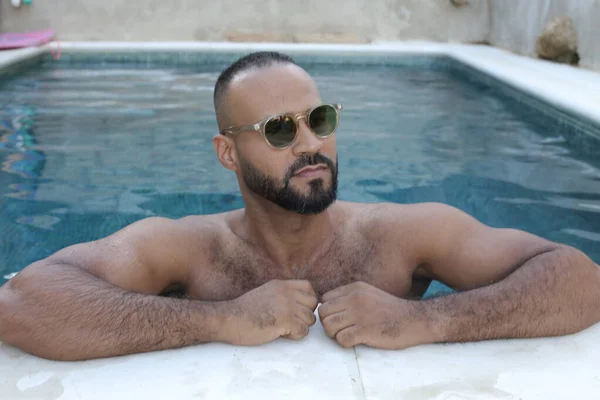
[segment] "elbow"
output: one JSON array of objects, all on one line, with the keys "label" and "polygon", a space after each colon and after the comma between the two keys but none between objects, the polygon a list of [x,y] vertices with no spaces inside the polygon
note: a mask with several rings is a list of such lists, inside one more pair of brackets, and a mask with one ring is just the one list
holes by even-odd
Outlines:
[{"label": "elbow", "polygon": [[591,295],[600,302],[600,296],[597,295],[600,293],[600,267],[590,258],[583,252],[576,248],[568,246],[562,246],[555,250],[558,259],[556,264],[563,267],[564,274],[563,278],[570,277],[574,279],[576,285],[582,290]]},{"label": "elbow", "polygon": [[16,295],[8,288],[9,283],[0,288],[0,342],[18,347],[20,347],[20,345],[26,335],[22,325],[17,317],[18,313],[18,307],[15,300]]},{"label": "elbow", "polygon": [[579,249],[569,246],[564,245],[553,250],[562,255],[562,260],[561,264],[572,270],[581,271],[581,273],[587,279],[591,278],[592,282],[600,285],[600,267],[589,257]]},{"label": "elbow", "polygon": [[27,319],[23,303],[20,299],[19,291],[13,289],[10,281],[0,288],[0,342],[13,346],[21,350],[39,357],[51,360],[62,361],[73,361],[81,359],[65,353],[57,346],[52,342],[50,334],[46,339],[34,337],[35,327],[35,321]]},{"label": "elbow", "polygon": [[586,327],[594,324],[600,322],[600,268],[594,261],[581,251],[575,248],[563,245],[560,249],[562,259],[560,264],[567,269],[566,274],[571,280],[571,288],[573,295],[580,299],[580,315],[588,322]]},{"label": "elbow", "polygon": [[11,343],[13,338],[18,335],[16,334],[18,324],[14,321],[15,313],[15,296],[10,287],[10,281],[0,288],[0,342]]},{"label": "elbow", "polygon": [[22,351],[44,359],[55,361],[79,361],[86,358],[67,351],[65,351],[58,346],[51,340],[37,339],[31,336],[30,330],[26,329],[16,321],[12,321],[6,317],[4,312],[0,312],[0,342],[14,347]]}]

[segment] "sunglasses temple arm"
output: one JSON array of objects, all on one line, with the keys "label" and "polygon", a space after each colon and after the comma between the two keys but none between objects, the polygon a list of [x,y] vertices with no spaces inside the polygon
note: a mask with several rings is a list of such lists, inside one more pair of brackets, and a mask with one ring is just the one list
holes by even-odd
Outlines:
[{"label": "sunglasses temple arm", "polygon": [[260,131],[260,127],[258,130],[255,125],[248,125],[244,126],[234,127],[227,128],[222,130],[221,133],[229,133],[233,134],[246,131]]}]

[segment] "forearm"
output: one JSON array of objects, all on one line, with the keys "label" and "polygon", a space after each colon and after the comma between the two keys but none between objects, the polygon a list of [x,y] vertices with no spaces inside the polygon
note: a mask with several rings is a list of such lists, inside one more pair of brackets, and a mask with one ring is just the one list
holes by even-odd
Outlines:
[{"label": "forearm", "polygon": [[217,303],[208,303],[182,299],[167,298],[124,291],[76,267],[61,265],[44,265],[42,271],[29,272],[24,271],[0,289],[0,326],[0,340],[42,357],[59,360],[79,360],[174,348],[216,340],[216,334],[219,330],[220,316]]},{"label": "forearm", "polygon": [[446,342],[474,341],[503,338],[521,338],[565,335],[587,328],[600,320],[600,270],[591,260],[582,253],[572,248],[564,247],[539,255],[531,259],[504,280],[486,287],[424,301],[419,305],[427,319],[434,335],[431,341]]}]

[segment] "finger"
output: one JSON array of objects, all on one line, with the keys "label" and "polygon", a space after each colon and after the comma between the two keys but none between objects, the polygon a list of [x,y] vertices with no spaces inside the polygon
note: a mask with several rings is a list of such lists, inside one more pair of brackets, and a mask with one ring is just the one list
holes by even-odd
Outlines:
[{"label": "finger", "polygon": [[326,302],[322,303],[318,310],[319,314],[321,320],[329,316],[343,311],[347,309],[348,305],[347,300],[349,299],[348,296],[343,296],[334,298]]},{"label": "finger", "polygon": [[291,330],[291,332],[287,335],[286,335],[282,337],[287,338],[293,340],[299,340],[303,338],[307,335],[309,331],[309,327],[300,319],[296,318]]},{"label": "finger", "polygon": [[291,281],[287,281],[291,286],[300,291],[302,291],[312,296],[317,297],[317,295],[310,281],[306,280],[289,280]]},{"label": "finger", "polygon": [[328,292],[323,295],[322,299],[323,303],[324,303],[338,297],[343,296],[344,296],[350,293],[356,288],[356,284],[357,282],[351,284],[339,287]]},{"label": "finger", "polygon": [[339,332],[348,327],[354,325],[354,321],[349,318],[349,313],[345,312],[335,314],[331,315],[322,320],[322,324],[328,336],[332,338],[336,336]]},{"label": "finger", "polygon": [[303,321],[306,325],[311,326],[315,324],[316,322],[316,317],[313,311],[303,306],[296,311],[296,317]]},{"label": "finger", "polygon": [[361,344],[358,328],[354,325],[344,329],[337,333],[336,337],[336,341],[344,348],[349,348]]},{"label": "finger", "polygon": [[318,302],[317,297],[307,293],[303,291],[297,291],[295,296],[298,303],[311,310],[314,312],[318,304]]}]

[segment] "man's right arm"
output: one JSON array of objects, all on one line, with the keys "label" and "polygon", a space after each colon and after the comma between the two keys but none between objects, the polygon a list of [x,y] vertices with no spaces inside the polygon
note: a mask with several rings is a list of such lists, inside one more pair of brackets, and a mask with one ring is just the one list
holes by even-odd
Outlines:
[{"label": "man's right arm", "polygon": [[193,344],[216,341],[240,345],[258,345],[282,337],[298,340],[307,335],[309,327],[316,322],[314,311],[317,305],[317,296],[308,281],[271,281],[231,301],[213,302],[161,297],[157,295],[174,285],[186,285],[191,266],[198,268],[206,256],[196,232],[188,232],[185,223],[161,218],[150,218],[135,223],[102,240],[71,246],[27,267],[0,289],[0,340],[41,357],[58,360],[82,360],[181,347]]},{"label": "man's right arm", "polygon": [[102,240],[75,245],[62,250],[46,259],[33,263],[0,288],[0,340],[42,357],[59,360],[77,360],[104,357],[172,348],[216,340],[222,320],[219,308],[222,304],[156,296],[171,284],[185,284],[188,272],[188,252],[181,251],[181,228],[176,221],[160,218],[151,218],[137,222]]}]

